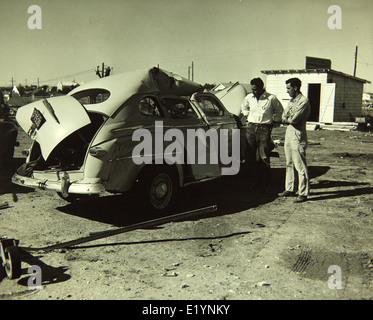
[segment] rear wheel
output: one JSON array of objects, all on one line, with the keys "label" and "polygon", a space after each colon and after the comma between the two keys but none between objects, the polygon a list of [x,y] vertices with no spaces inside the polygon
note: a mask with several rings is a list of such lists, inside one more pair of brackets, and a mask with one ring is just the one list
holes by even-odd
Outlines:
[{"label": "rear wheel", "polygon": [[165,211],[168,209],[172,208],[175,203],[178,189],[176,169],[170,166],[164,166],[154,165],[144,169],[140,177],[138,192],[140,197],[145,199],[146,203],[143,204],[150,209],[154,209],[158,211]]}]

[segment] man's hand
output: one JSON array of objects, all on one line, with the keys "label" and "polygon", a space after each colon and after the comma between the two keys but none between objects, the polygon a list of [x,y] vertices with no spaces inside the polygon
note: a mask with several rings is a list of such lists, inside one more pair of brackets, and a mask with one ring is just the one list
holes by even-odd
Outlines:
[{"label": "man's hand", "polygon": [[274,127],[279,127],[281,124],[281,122],[279,122],[273,121],[272,125],[272,129]]}]

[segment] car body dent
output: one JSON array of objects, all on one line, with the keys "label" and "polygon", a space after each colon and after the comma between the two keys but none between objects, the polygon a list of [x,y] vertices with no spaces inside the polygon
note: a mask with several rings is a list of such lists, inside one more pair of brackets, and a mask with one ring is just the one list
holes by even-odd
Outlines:
[{"label": "car body dent", "polygon": [[190,95],[195,92],[202,89],[201,85],[177,75],[162,69],[153,67],[152,69],[136,70],[99,79],[83,84],[71,91],[68,95],[73,96],[79,92],[86,90],[98,88],[110,91],[110,97],[102,103],[84,105],[87,110],[104,114],[111,117],[120,105],[121,106],[129,98],[136,94],[149,93],[159,93],[159,92],[181,96],[184,95]]}]

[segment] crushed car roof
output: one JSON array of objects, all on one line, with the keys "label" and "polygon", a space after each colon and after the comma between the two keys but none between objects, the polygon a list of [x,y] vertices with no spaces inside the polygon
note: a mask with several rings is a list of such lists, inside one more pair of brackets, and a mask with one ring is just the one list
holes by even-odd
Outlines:
[{"label": "crushed car roof", "polygon": [[155,67],[151,69],[141,70],[136,70],[107,77],[98,79],[81,85],[73,90],[68,95],[72,96],[77,93],[85,90],[96,89],[104,89],[110,91],[110,97],[106,100],[100,103],[85,105],[86,109],[90,111],[94,111],[111,116],[120,105],[121,105],[134,94],[143,93],[156,93],[171,94],[181,96],[189,96],[198,91],[204,90],[202,85],[160,68]]}]

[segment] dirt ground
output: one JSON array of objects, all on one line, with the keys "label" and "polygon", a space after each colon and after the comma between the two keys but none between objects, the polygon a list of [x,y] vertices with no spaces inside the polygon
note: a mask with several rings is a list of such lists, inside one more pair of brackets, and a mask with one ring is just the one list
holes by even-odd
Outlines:
[{"label": "dirt ground", "polygon": [[[137,230],[79,245],[73,249],[60,249],[48,253],[36,252],[24,253],[22,257],[22,277],[14,281],[4,277],[0,283],[0,300],[90,300],[94,299],[129,300],[343,300],[373,299],[373,136],[369,132],[320,130],[308,132],[310,143],[307,153],[311,182],[311,195],[306,203],[295,204],[289,199],[278,197],[277,193],[283,191],[285,171],[283,146],[276,147],[281,157],[272,159],[273,182],[271,186],[272,195],[262,195],[250,191],[250,180],[243,174],[185,188],[176,213],[217,204],[218,211],[181,221],[167,223],[157,227]],[[70,204],[61,199],[55,193],[18,187],[10,182],[11,175],[24,161],[21,151],[30,145],[28,138],[20,131],[14,160],[10,167],[1,169],[0,202],[8,201],[9,207],[0,210],[0,236],[19,239],[22,247],[41,247],[85,236],[89,234],[156,218],[154,213],[138,211],[133,198],[107,194],[99,198]],[[28,267],[38,265],[42,272],[42,287],[28,286],[30,275]],[[274,128],[273,136],[275,140],[284,137],[284,128]],[[341,287],[337,283],[336,275],[340,275]]]}]

